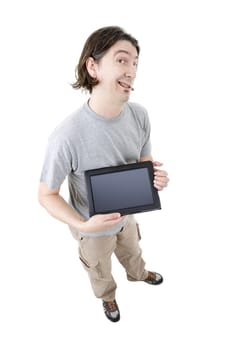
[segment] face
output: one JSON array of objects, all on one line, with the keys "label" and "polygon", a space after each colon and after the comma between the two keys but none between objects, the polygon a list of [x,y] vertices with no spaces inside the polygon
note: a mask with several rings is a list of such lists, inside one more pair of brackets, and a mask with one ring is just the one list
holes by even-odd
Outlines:
[{"label": "face", "polygon": [[104,94],[108,96],[118,100],[120,102],[124,102],[128,100],[133,87],[134,80],[136,76],[138,60],[137,50],[129,41],[123,40],[113,45],[106,53],[98,63],[95,63],[95,73],[99,83],[95,88],[100,92],[102,91]]}]

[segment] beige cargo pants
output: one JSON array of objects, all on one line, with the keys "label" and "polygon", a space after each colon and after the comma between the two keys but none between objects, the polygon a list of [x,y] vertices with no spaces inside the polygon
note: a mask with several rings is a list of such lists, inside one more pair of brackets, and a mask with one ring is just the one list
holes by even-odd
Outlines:
[{"label": "beige cargo pants", "polygon": [[88,273],[92,288],[96,297],[108,301],[115,299],[115,293],[117,286],[112,274],[111,263],[111,257],[114,252],[119,261],[126,270],[127,278],[132,281],[135,280],[144,280],[147,276],[147,272],[145,269],[145,263],[142,257],[142,252],[139,245],[140,235],[139,228],[137,223],[132,215],[130,215],[126,224],[121,230],[121,231],[111,236],[93,237],[85,237],[81,236],[71,228],[70,229],[72,233],[79,242],[79,257],[85,269]]}]

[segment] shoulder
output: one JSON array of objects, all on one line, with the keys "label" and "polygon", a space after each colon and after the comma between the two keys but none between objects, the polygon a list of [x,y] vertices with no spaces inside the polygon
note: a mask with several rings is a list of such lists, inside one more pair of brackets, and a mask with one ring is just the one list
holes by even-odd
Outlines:
[{"label": "shoulder", "polygon": [[139,104],[140,103],[132,102],[128,102],[127,104],[130,109],[134,112],[138,114],[147,115],[148,115],[148,113],[145,107]]},{"label": "shoulder", "polygon": [[80,128],[80,125],[83,113],[83,107],[80,108],[74,111],[64,119],[61,123],[57,125],[50,135],[49,137],[49,141],[53,143],[65,143],[67,144],[71,142],[72,144],[72,140],[76,137],[77,137],[77,133]]},{"label": "shoulder", "polygon": [[134,116],[135,118],[141,126],[143,128],[147,128],[149,123],[149,116],[146,108],[143,106],[137,103],[133,102],[128,102],[127,105],[129,109]]}]

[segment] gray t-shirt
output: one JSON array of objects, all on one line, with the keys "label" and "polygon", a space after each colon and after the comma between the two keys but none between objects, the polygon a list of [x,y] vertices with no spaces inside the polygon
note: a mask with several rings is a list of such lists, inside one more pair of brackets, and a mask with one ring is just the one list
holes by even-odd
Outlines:
[{"label": "gray t-shirt", "polygon": [[[69,116],[54,130],[49,139],[40,181],[47,184],[50,189],[54,189],[60,187],[67,176],[70,196],[69,202],[85,219],[89,219],[88,203],[84,175],[85,170],[131,163],[138,161],[142,157],[151,155],[150,132],[150,124],[147,112],[143,107],[135,103],[129,102],[124,105],[122,112],[116,117],[109,119],[98,115],[90,109],[87,103]],[[84,235],[98,236],[114,234],[120,230],[124,222],[122,222],[109,230],[88,234],[81,233]]]}]

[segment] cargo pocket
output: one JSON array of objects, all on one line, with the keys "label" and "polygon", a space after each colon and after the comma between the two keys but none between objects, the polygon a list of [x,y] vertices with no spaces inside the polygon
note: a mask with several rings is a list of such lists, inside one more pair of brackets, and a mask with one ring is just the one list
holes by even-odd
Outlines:
[{"label": "cargo pocket", "polygon": [[88,261],[85,261],[83,257],[79,256],[80,261],[81,261],[84,266],[85,267],[89,269],[90,267],[87,262]]},{"label": "cargo pocket", "polygon": [[136,226],[138,237],[138,241],[142,240],[141,239],[141,236],[139,224],[137,223],[136,222]]},{"label": "cargo pocket", "polygon": [[79,250],[79,258],[84,268],[88,273],[90,277],[90,278],[95,279],[99,279],[101,276],[99,269],[99,265],[98,260],[92,260],[94,261],[84,258],[83,256],[80,249]]}]

